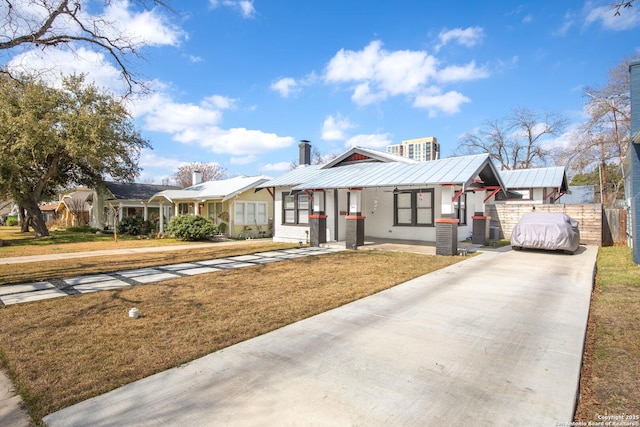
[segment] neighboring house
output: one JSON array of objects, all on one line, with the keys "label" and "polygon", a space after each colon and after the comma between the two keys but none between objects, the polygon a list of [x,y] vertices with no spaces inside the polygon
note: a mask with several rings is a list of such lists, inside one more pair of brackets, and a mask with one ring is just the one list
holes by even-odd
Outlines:
[{"label": "neighboring house", "polygon": [[88,200],[91,205],[91,214],[90,225],[95,228],[102,229],[108,228],[113,229],[116,223],[122,218],[139,214],[145,219],[157,224],[168,221],[172,214],[171,207],[167,205],[163,206],[159,203],[148,201],[155,194],[162,191],[180,189],[176,186],[172,186],[138,183],[127,183],[105,182],[103,187],[94,191]]},{"label": "neighboring house", "polygon": [[500,171],[499,174],[508,192],[498,193],[487,203],[526,204],[556,204],[562,195],[569,193],[567,179],[564,167],[546,167],[540,168],[510,170]]},{"label": "neighboring house", "polygon": [[567,194],[564,195],[560,198],[559,203],[568,204],[584,204],[595,203],[595,185],[583,185],[581,186],[569,186],[569,190]]},{"label": "neighboring house", "polygon": [[60,196],[59,204],[55,211],[64,227],[89,225],[91,204],[87,201],[94,191],[87,189],[78,189],[71,193]]},{"label": "neighboring house", "polygon": [[0,203],[0,225],[5,224],[8,217],[18,217],[18,207],[13,200],[2,200]]},{"label": "neighboring house", "polygon": [[50,203],[45,203],[40,206],[42,217],[45,222],[53,222],[55,221],[60,217],[56,211],[59,206],[60,202],[48,202]]},{"label": "neighboring house", "polygon": [[425,162],[418,162],[399,156],[363,148],[354,147],[325,165],[309,165],[309,158],[302,159],[306,151],[302,143],[300,147],[300,166],[278,178],[263,183],[259,186],[269,190],[274,196],[275,241],[322,243],[330,241],[345,241],[348,246],[364,244],[364,235],[375,238],[388,238],[436,242],[438,224],[457,223],[462,235],[471,235],[474,218],[483,215],[486,200],[502,190],[504,184],[488,155],[463,156]]},{"label": "neighboring house", "polygon": [[[165,190],[150,197],[149,202],[170,208],[172,215],[192,214],[204,216],[215,222],[221,232],[231,237],[244,236],[271,236],[273,199],[267,191],[255,192],[256,188],[271,178],[261,175],[259,176],[241,176],[223,180],[219,180],[197,183],[198,178],[194,177],[195,185],[182,189]],[[160,225],[160,232],[164,232],[166,222],[162,221]]]}]

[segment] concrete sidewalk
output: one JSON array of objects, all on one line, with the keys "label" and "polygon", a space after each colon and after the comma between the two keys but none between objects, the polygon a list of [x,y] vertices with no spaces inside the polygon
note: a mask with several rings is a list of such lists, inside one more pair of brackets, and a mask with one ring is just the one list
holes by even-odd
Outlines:
[{"label": "concrete sidewalk", "polygon": [[531,251],[488,252],[347,305],[241,343],[170,370],[152,376],[49,415],[43,419],[50,426],[122,426],[235,425],[239,426],[328,425],[385,426],[389,425],[486,426],[551,426],[571,421],[575,405],[597,248],[583,246],[576,255]]}]

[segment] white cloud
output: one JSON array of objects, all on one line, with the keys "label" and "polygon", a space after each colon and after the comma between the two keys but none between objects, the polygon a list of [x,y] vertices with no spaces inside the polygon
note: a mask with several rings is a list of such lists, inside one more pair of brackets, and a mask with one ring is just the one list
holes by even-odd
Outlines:
[{"label": "white cloud", "polygon": [[264,165],[259,168],[260,171],[267,172],[285,172],[291,169],[291,166],[292,162],[279,162],[275,163],[271,163]]},{"label": "white cloud", "polygon": [[[427,108],[431,116],[441,112],[448,114],[457,113],[464,102],[471,102],[469,98],[455,91],[445,93],[442,87],[428,86],[436,82],[440,84],[448,84],[454,82],[474,80],[489,77],[490,73],[486,67],[477,65],[473,60],[463,65],[450,65],[440,69],[438,59],[424,51],[403,50],[390,52],[383,49],[381,41],[373,41],[360,51],[341,49],[329,62],[325,70],[324,78],[326,83],[344,83],[351,84],[352,100],[359,105],[368,105],[383,101],[390,97],[402,95],[414,98],[413,106],[417,108]],[[455,40],[470,47],[479,42],[484,32],[478,26],[470,29],[441,33],[441,38],[447,42]]]},{"label": "white cloud", "polygon": [[562,37],[566,35],[571,28],[575,23],[575,18],[573,13],[569,12],[567,12],[564,17],[564,21],[562,26],[554,31],[553,30],[553,35]]},{"label": "white cloud", "polygon": [[381,134],[358,135],[348,139],[345,143],[345,147],[349,148],[354,147],[359,147],[372,148],[377,149],[384,148],[392,143],[391,135],[387,133]]},{"label": "white cloud", "polygon": [[212,8],[216,8],[221,5],[235,9],[238,9],[241,13],[243,17],[247,19],[251,18],[255,15],[256,11],[253,4],[253,0],[209,0],[209,3]]},{"label": "white cloud", "polygon": [[85,74],[87,82],[92,82],[101,88],[105,88],[117,93],[124,91],[126,87],[120,76],[120,71],[110,64],[102,53],[80,47],[72,51],[67,48],[49,49],[42,50],[36,49],[29,50],[13,57],[7,64],[7,68],[13,72],[35,74],[49,84],[60,88],[63,76],[74,74]]},{"label": "white cloud", "polygon": [[234,109],[237,103],[237,99],[230,98],[218,95],[214,95],[207,97],[203,100],[202,104],[212,108],[223,110],[228,109]]},{"label": "white cloud", "polygon": [[163,157],[157,156],[154,152],[149,149],[144,149],[141,154],[139,165],[143,168],[159,168],[171,171],[176,171],[180,166],[184,164],[183,161],[172,158]]},{"label": "white cloud", "polygon": [[414,106],[420,108],[424,108],[428,110],[429,117],[435,117],[441,112],[450,115],[459,112],[462,104],[472,102],[469,98],[456,91],[450,91],[444,94],[437,88],[431,88],[431,90],[424,94],[417,96],[414,103]]},{"label": "white cloud", "polygon": [[329,115],[323,123],[321,139],[329,141],[336,140],[345,140],[346,138],[345,131],[355,127],[347,118],[343,118],[339,115],[336,117]]},{"label": "white cloud", "polygon": [[455,66],[455,65],[446,67],[439,71],[438,70],[437,80],[442,83],[461,81],[466,81],[489,77],[490,74],[486,67],[477,67],[474,60],[463,66]]},{"label": "white cloud", "polygon": [[177,46],[186,36],[186,33],[176,26],[170,24],[166,18],[158,12],[159,8],[145,9],[140,12],[135,12],[130,9],[130,2],[126,0],[109,1],[103,15],[97,21],[98,25],[104,22],[101,29],[106,34],[111,34],[116,37],[124,34],[125,38],[129,38],[141,44],[158,46],[163,45]]},{"label": "white cloud", "polygon": [[464,29],[460,28],[449,30],[442,30],[438,36],[440,41],[436,47],[436,51],[440,50],[443,47],[451,42],[455,42],[466,47],[472,47],[481,43],[484,36],[484,29],[481,27],[469,27]]},{"label": "white cloud", "polygon": [[243,165],[250,164],[255,162],[257,158],[255,155],[245,155],[247,156],[237,157],[231,157],[229,161],[231,165]]},{"label": "white cloud", "polygon": [[587,2],[584,11],[586,15],[584,24],[588,26],[594,23],[600,22],[602,26],[606,29],[614,31],[623,31],[635,28],[640,25],[640,12],[634,7],[622,8],[619,15],[615,15],[616,9],[611,5],[596,7],[591,2]]},{"label": "white cloud", "polygon": [[297,81],[292,78],[288,77],[286,78],[282,78],[271,84],[270,88],[275,91],[279,92],[282,97],[286,98],[290,95],[299,92],[299,85]]},{"label": "white cloud", "polygon": [[437,59],[423,51],[398,51],[390,52],[383,49],[381,41],[373,41],[361,51],[353,51],[341,49],[329,62],[325,71],[325,81],[331,83],[356,83],[352,98],[358,104],[365,105],[385,99],[389,96],[413,93],[438,73],[436,72]]}]

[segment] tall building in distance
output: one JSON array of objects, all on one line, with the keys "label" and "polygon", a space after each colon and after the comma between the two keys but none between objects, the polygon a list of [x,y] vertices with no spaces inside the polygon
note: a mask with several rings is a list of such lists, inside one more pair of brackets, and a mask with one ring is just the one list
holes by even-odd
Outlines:
[{"label": "tall building in distance", "polygon": [[440,147],[436,137],[425,137],[407,140],[403,140],[401,144],[396,144],[387,146],[387,152],[389,153],[398,155],[418,161],[423,161],[436,160],[440,158]]}]

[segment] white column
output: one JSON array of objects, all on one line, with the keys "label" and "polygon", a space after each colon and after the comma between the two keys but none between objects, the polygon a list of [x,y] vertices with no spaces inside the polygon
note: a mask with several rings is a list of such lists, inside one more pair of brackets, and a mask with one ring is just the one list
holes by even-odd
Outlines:
[{"label": "white column", "polygon": [[145,202],[143,208],[143,218],[145,221],[148,220],[148,206]]},{"label": "white column", "polygon": [[199,204],[196,200],[193,204],[194,206],[194,215],[198,215],[200,214],[199,211]]},{"label": "white column", "polygon": [[455,187],[451,185],[441,186],[441,210],[441,216],[454,214],[454,208],[452,200],[455,193]]},{"label": "white column", "polygon": [[159,207],[159,233],[164,233],[164,207],[162,203],[163,202],[160,202]]}]

